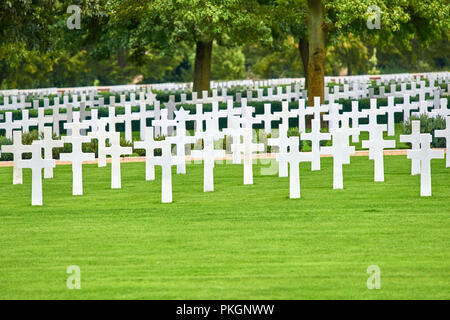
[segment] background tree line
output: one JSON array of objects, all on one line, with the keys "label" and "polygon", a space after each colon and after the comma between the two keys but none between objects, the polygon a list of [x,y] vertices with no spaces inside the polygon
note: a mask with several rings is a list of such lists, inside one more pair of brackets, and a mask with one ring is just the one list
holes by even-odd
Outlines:
[{"label": "background tree line", "polygon": [[[0,88],[56,87],[137,83],[174,82],[194,81],[194,91],[209,90],[209,80],[254,79],[289,77],[306,77],[309,91],[321,96],[324,75],[367,74],[448,70],[449,62],[449,2],[442,0],[385,0],[361,1],[339,0],[201,0],[79,0],[70,2],[81,7],[81,30],[68,30],[66,23],[71,14],[67,12],[68,3],[54,0],[7,0],[0,3]],[[381,29],[368,29],[366,23],[371,18],[367,8],[375,4],[381,11]]]}]

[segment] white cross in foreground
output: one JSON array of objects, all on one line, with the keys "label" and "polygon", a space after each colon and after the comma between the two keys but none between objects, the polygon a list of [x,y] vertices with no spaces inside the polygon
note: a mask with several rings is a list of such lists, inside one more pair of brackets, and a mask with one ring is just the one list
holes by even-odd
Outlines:
[{"label": "white cross in foreground", "polygon": [[51,159],[51,160],[42,159],[42,142],[38,141],[34,141],[31,147],[32,149],[32,158],[29,160],[19,160],[18,164],[20,168],[27,168],[32,169],[32,206],[43,206],[42,169],[51,168],[55,168],[55,160]]},{"label": "white cross in foreground", "polygon": [[240,141],[234,142],[231,146],[233,152],[236,151],[244,154],[244,183],[245,185],[249,184],[253,184],[253,161],[252,156],[253,152],[264,151],[264,144],[254,144],[252,141],[252,129],[248,128],[242,128],[243,143],[240,145]]},{"label": "white cross in foreground", "polygon": [[313,159],[313,154],[310,152],[299,152],[299,137],[289,137],[289,153],[280,153],[276,155],[276,160],[278,161],[282,160],[289,163],[289,167],[290,187],[290,198],[292,199],[301,197],[300,186],[300,173],[299,166],[301,162],[311,162]]},{"label": "white cross in foreground", "polygon": [[121,189],[121,170],[120,159],[122,155],[128,155],[132,154],[132,147],[122,147],[120,144],[120,132],[116,132],[111,134],[109,141],[111,146],[105,148],[105,154],[111,156],[111,162],[112,166],[111,173],[111,189]]},{"label": "white cross in foreground", "polygon": [[450,167],[450,154],[449,156],[450,148],[450,116],[447,116],[446,119],[446,129],[442,130],[435,130],[435,137],[440,137],[446,139],[446,166],[447,168]]},{"label": "white cross in foreground", "polygon": [[171,149],[172,143],[166,140],[163,140],[161,149],[162,155],[157,157],[153,157],[148,161],[153,165],[158,165],[162,167],[162,180],[161,199],[162,203],[172,203],[172,172],[171,167],[185,160],[177,156],[176,157],[172,156]]},{"label": "white cross in foreground", "polygon": [[152,161],[154,157],[154,150],[162,148],[164,143],[161,141],[154,140],[154,127],[147,127],[145,131],[145,139],[142,141],[134,141],[134,149],[144,149],[146,152],[146,181],[155,180],[155,172],[154,165]]},{"label": "white cross in foreground", "polygon": [[374,130],[370,136],[369,140],[362,141],[362,148],[369,148],[369,159],[374,161],[374,182],[384,182],[384,159],[383,150],[386,148],[395,148],[395,140],[383,140],[383,128],[378,126],[378,129]]},{"label": "white cross in foreground", "polygon": [[420,139],[420,150],[407,150],[407,157],[410,159],[418,159],[420,162],[420,171],[421,179],[420,196],[432,196],[431,175],[431,159],[444,159],[444,150],[431,150],[430,145],[432,138],[431,134],[421,134]]},{"label": "white cross in foreground", "polygon": [[86,136],[81,136],[80,131],[88,128],[88,124],[83,124],[79,122],[79,113],[74,113],[74,123],[67,123],[64,125],[65,129],[71,130],[72,136],[63,136],[62,139],[64,143],[68,143],[72,144],[72,152],[60,154],[60,159],[63,161],[72,162],[73,180],[73,196],[83,195],[83,176],[82,167],[83,163],[87,161],[91,161],[95,160],[95,153],[84,153],[82,150],[82,144],[91,142],[91,138]]},{"label": "white cross in foreground", "polygon": [[23,178],[22,169],[18,165],[18,161],[22,160],[22,155],[25,153],[29,153],[33,151],[30,145],[22,145],[22,132],[17,130],[13,132],[13,145],[2,145],[2,153],[9,153],[13,154],[13,184],[15,185],[23,183]]},{"label": "white cross in foreground", "polygon": [[[419,150],[420,148],[420,120],[415,120],[411,121],[411,128],[412,130],[410,135],[400,135],[400,142],[410,143],[411,145],[411,149],[414,150]],[[415,175],[420,174],[420,160],[416,159],[412,159],[411,171],[411,175]]]},{"label": "white cross in foreground", "polygon": [[349,134],[344,129],[340,128],[331,130],[332,138],[332,143],[333,143],[331,147],[321,147],[321,154],[329,155],[333,156],[333,189],[343,189],[343,164],[350,164],[350,155],[355,152],[355,146],[349,146]]}]

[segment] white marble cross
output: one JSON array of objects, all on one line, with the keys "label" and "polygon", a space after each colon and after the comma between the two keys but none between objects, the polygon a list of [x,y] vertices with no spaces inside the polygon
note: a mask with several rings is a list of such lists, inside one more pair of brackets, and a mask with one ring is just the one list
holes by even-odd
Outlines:
[{"label": "white marble cross", "polygon": [[219,105],[217,100],[212,103],[212,111],[205,114],[208,116],[213,120],[211,123],[213,132],[217,132],[220,131],[220,118],[224,118],[228,117],[227,110],[223,109],[219,109]]},{"label": "white marble cross", "polygon": [[141,102],[140,103],[140,107],[138,115],[139,115],[140,125],[140,138],[141,140],[145,140],[145,135],[147,124],[147,119],[149,118],[153,118],[155,113],[154,110],[147,110],[147,105],[145,101]]},{"label": "white marble cross", "polygon": [[124,119],[119,117],[120,116],[116,116],[116,111],[115,107],[111,107],[111,105],[108,109],[108,111],[109,109],[108,116],[109,117],[103,118],[107,120],[110,133],[111,132],[116,132],[116,124],[125,122],[124,121]]},{"label": "white marble cross", "polygon": [[282,111],[278,112],[274,112],[274,115],[279,117],[283,123],[287,124],[288,127],[289,125],[289,119],[292,118],[298,117],[298,113],[292,110],[289,110],[289,102],[287,101],[282,101]]},{"label": "white marble cross", "polygon": [[120,115],[119,118],[124,122],[125,130],[125,140],[129,142],[132,142],[132,121],[140,120],[139,119],[139,115],[135,113],[132,113],[131,103],[125,103],[124,107],[125,111],[125,115]]},{"label": "white marble cross", "polygon": [[446,167],[449,168],[450,166],[450,153],[449,155],[450,149],[450,116],[447,116],[446,119],[446,129],[442,130],[435,130],[435,137],[438,137],[446,139]]},{"label": "white marble cross", "polygon": [[98,131],[99,127],[99,123],[100,119],[98,117],[98,109],[92,109],[90,113],[90,119],[84,120],[82,122],[89,125],[91,132],[95,132]]},{"label": "white marble cross", "polygon": [[394,96],[388,96],[388,102],[387,106],[379,108],[387,113],[387,117],[388,135],[390,136],[394,136],[395,134],[395,113],[403,113],[403,108],[399,105],[396,106],[394,102]]},{"label": "white marble cross", "polygon": [[349,135],[347,131],[341,128],[331,129],[332,139],[332,146],[328,147],[321,147],[321,154],[333,156],[333,189],[343,189],[343,164],[350,164],[350,155],[355,152],[355,146],[349,146]]},{"label": "white marble cross", "polygon": [[[288,131],[288,126],[286,122],[282,122],[279,126],[278,134],[278,138],[271,138],[267,139],[267,144],[270,146],[274,146],[279,148],[278,152],[283,154],[287,153],[289,144]],[[278,161],[279,167],[279,177],[288,177],[288,163],[280,159],[280,161]]]},{"label": "white marble cross", "polygon": [[166,109],[161,109],[161,116],[160,120],[154,120],[152,124],[153,124],[153,126],[161,128],[161,135],[166,136],[168,135],[168,128],[171,127],[175,127],[177,123],[177,121],[175,120],[170,120],[168,117],[168,110]]},{"label": "white marble cross", "polygon": [[247,128],[252,129],[254,124],[260,124],[261,122],[261,120],[253,116],[254,111],[255,113],[255,109],[254,107],[246,106],[244,110],[243,108],[242,118],[240,120],[242,127],[243,128]]},{"label": "white marble cross", "polygon": [[208,129],[205,133],[198,133],[197,138],[203,139],[203,150],[193,150],[191,154],[193,158],[199,158],[203,159],[204,163],[204,192],[214,191],[214,168],[215,160],[225,157],[225,150],[215,149],[214,143],[217,137],[213,134],[208,133]]},{"label": "white marble cross", "polygon": [[[175,120],[177,121],[176,130],[176,135],[166,138],[176,145],[176,155],[184,159],[186,155],[186,145],[195,143],[196,139],[194,136],[188,136],[186,129],[186,121],[189,117],[189,111],[184,110],[182,106],[180,109],[174,112],[175,116]],[[186,174],[186,165],[185,160],[177,165],[177,174]]]},{"label": "white marble cross", "polygon": [[104,119],[100,119],[97,126],[97,131],[92,131],[88,133],[88,137],[97,140],[98,150],[98,167],[106,167],[107,163],[106,154],[106,141],[116,132],[110,132],[106,131],[107,124],[108,124],[106,120]]},{"label": "white marble cross", "polygon": [[292,111],[297,112],[298,116],[298,124],[299,132],[301,133],[305,133],[306,131],[306,117],[307,115],[311,115],[315,114],[313,108],[309,107],[305,107],[305,99],[299,99],[299,106],[297,110]]},{"label": "white marble cross", "polygon": [[[232,139],[227,139],[227,143],[231,141],[231,145],[234,144],[240,144],[241,142],[242,131],[240,127],[240,118],[237,116],[233,116],[228,118],[228,128],[224,129],[223,133]],[[232,150],[232,163],[235,164],[240,164],[241,162],[241,152],[237,149]]]},{"label": "white marble cross", "polygon": [[372,131],[369,140],[362,141],[362,148],[369,148],[369,159],[374,161],[374,182],[384,182],[384,156],[383,152],[385,148],[395,148],[395,140],[383,140],[383,128],[379,127]]},{"label": "white marble cross", "polygon": [[314,97],[314,103],[313,112],[314,118],[313,116],[313,121],[318,121],[320,124],[321,118],[321,114],[329,111],[329,106],[325,105],[322,105],[320,101],[321,100],[320,97]]},{"label": "white marble cross", "polygon": [[54,134],[59,136],[60,134],[60,122],[63,121],[67,121],[67,114],[64,114],[60,113],[59,101],[57,105],[55,101],[55,105],[51,107],[52,111],[53,128],[53,132]]},{"label": "white marble cross", "polygon": [[259,114],[255,116],[256,119],[260,121],[264,122],[264,129],[266,134],[271,134],[272,124],[273,121],[277,121],[281,118],[280,117],[279,115],[272,114],[271,109],[271,105],[270,103],[266,103],[265,105],[264,103],[264,114]]},{"label": "white marble cross", "polygon": [[67,123],[64,125],[65,129],[70,129],[72,134],[72,135],[62,137],[63,142],[72,144],[72,153],[64,153],[60,154],[60,160],[70,162],[72,163],[73,179],[73,196],[83,195],[83,177],[82,166],[84,162],[89,161],[95,161],[95,153],[84,153],[82,150],[82,144],[91,142],[91,138],[86,136],[81,136],[80,131],[83,129],[88,129],[88,125],[79,122],[79,113],[74,113],[74,119],[73,123]]},{"label": "white marble cross", "polygon": [[299,167],[301,162],[311,162],[313,159],[313,154],[310,152],[299,152],[299,137],[289,137],[289,153],[280,153],[276,155],[276,159],[279,163],[281,161],[289,163],[289,167],[290,187],[290,198],[292,199],[301,197],[300,186],[300,171]]},{"label": "white marble cross", "polygon": [[301,133],[301,140],[311,141],[312,161],[311,167],[312,171],[320,170],[321,166],[320,155],[320,142],[322,141],[331,140],[331,133],[322,133],[320,126],[320,121],[312,121],[311,126],[311,132],[307,133]]},{"label": "white marble cross", "polygon": [[38,125],[38,131],[40,136],[44,131],[45,124],[49,123],[53,123],[53,120],[51,116],[45,116],[45,111],[43,108],[39,108],[38,111],[38,117],[36,118]]},{"label": "white marble cross", "polygon": [[245,185],[249,184],[253,184],[253,161],[252,156],[253,152],[264,151],[264,144],[254,144],[252,141],[253,137],[252,136],[252,129],[248,128],[242,128],[243,143],[241,145],[239,141],[235,142],[231,145],[232,151],[237,151],[243,153],[244,159],[244,183]]},{"label": "white marble cross", "polygon": [[35,119],[29,117],[29,110],[22,110],[22,119],[20,122],[20,124],[22,128],[23,133],[29,133],[30,131],[30,127],[36,127],[38,123],[37,122]]},{"label": "white marble cross", "polygon": [[431,150],[430,146],[432,138],[431,134],[421,134],[420,139],[420,150],[407,150],[407,157],[410,159],[416,159],[420,161],[420,173],[421,179],[420,196],[432,196],[431,175],[431,159],[444,159],[444,150]]},{"label": "white marble cross", "polygon": [[[178,164],[180,162],[186,160],[176,156],[172,156],[171,149],[172,142],[166,140],[161,140],[162,145],[161,148],[162,156],[152,156],[149,160],[152,165],[158,165],[162,167],[162,180],[161,199],[162,203],[172,203],[172,172],[171,167]],[[147,137],[148,140],[148,134]]]},{"label": "white marble cross", "polygon": [[[359,128],[359,119],[368,117],[368,114],[363,114],[363,112],[359,111],[359,102],[357,101],[352,101],[352,111],[344,113],[349,116],[351,120],[353,129],[354,128]],[[355,131],[354,130],[354,134],[352,136],[352,142],[355,143],[359,142],[359,132]]]},{"label": "white marble cross", "polygon": [[431,112],[433,116],[440,116],[445,118],[448,116],[450,116],[450,109],[447,108],[448,102],[447,98],[443,98],[441,99],[440,100],[440,108],[438,108],[434,110]]},{"label": "white marble cross", "polygon": [[121,189],[121,165],[120,161],[122,155],[131,155],[133,151],[131,147],[122,147],[120,144],[120,132],[115,132],[111,134],[109,140],[110,146],[104,149],[106,154],[111,156],[111,189]]},{"label": "white marble cross", "polygon": [[329,108],[329,112],[323,116],[323,120],[328,121],[328,126],[330,130],[339,127],[339,121],[340,111],[343,107],[342,105],[334,102],[334,99],[332,95],[330,95]]},{"label": "white marble cross", "polygon": [[[420,134],[421,136],[420,129],[420,120],[415,120],[411,121],[411,134],[409,135],[400,135],[400,142],[410,143],[411,145],[411,149],[414,150],[419,150],[420,148]],[[416,159],[412,159],[411,171],[411,175],[415,175],[420,174],[420,160]]]},{"label": "white marble cross", "polygon": [[401,106],[403,110],[403,120],[405,121],[409,121],[411,115],[411,111],[416,110],[417,110],[417,103],[411,103],[410,100],[410,95],[408,94],[404,94],[403,103]]},{"label": "white marble cross", "polygon": [[43,198],[42,175],[42,169],[53,168],[55,167],[55,160],[51,159],[42,159],[42,141],[34,141],[32,145],[30,146],[32,151],[32,158],[29,160],[19,160],[18,165],[21,169],[25,168],[32,169],[32,206],[43,206]]},{"label": "white marble cross", "polygon": [[154,149],[161,149],[164,143],[161,141],[154,140],[154,127],[146,127],[145,139],[142,141],[134,141],[134,149],[142,149],[146,151],[146,179],[147,181],[151,180],[155,180],[155,172],[154,165],[152,161],[154,157]]},{"label": "white marble cross", "polygon": [[386,111],[378,109],[377,110],[376,99],[370,99],[370,109],[362,110],[363,114],[367,114],[369,118],[369,123],[360,125],[359,126],[360,131],[365,131],[369,132],[369,138],[375,133],[372,133],[376,131],[380,128],[382,128],[384,132],[385,131],[387,130],[387,124],[378,124],[377,120],[377,116],[380,115],[384,115]]},{"label": "white marble cross", "polygon": [[13,137],[13,130],[16,129],[21,129],[21,126],[19,122],[13,121],[12,112],[6,112],[5,115],[5,122],[0,122],[0,129],[4,129],[5,131],[5,137],[8,139],[12,139]]},{"label": "white marble cross", "polygon": [[13,184],[15,185],[23,183],[22,169],[18,166],[18,162],[22,159],[22,155],[25,153],[29,153],[33,151],[30,145],[22,145],[22,132],[17,130],[13,132],[13,145],[2,145],[2,153],[11,153],[13,156]]},{"label": "white marble cross", "polygon": [[[53,158],[53,149],[56,148],[61,148],[65,145],[64,144],[62,140],[53,140],[53,132],[51,127],[45,127],[44,130],[43,139],[41,139],[42,143],[42,147],[44,150],[44,159],[47,160],[52,160]],[[47,179],[53,178],[53,169],[54,168],[50,167],[44,169],[44,178]]]}]

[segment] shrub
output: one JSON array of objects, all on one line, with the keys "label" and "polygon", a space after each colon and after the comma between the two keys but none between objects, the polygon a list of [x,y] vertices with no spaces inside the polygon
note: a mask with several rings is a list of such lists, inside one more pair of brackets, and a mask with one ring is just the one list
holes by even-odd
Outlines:
[{"label": "shrub", "polygon": [[407,121],[403,123],[402,128],[405,135],[411,134],[412,129],[411,128],[411,121],[416,120],[420,120],[421,133],[431,133],[433,137],[432,141],[431,146],[437,148],[443,148],[446,146],[446,142],[444,138],[437,138],[433,135],[435,130],[441,130],[446,128],[446,123],[444,118],[440,116],[430,117],[425,114],[419,115],[421,117],[413,116]]}]

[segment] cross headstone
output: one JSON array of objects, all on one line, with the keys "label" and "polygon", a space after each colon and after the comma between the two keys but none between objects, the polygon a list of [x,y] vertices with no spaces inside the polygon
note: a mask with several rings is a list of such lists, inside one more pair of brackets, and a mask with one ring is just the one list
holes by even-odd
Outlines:
[{"label": "cross headstone", "polygon": [[95,153],[84,153],[82,149],[82,144],[91,142],[91,138],[87,136],[81,136],[81,129],[88,129],[88,125],[80,123],[79,118],[79,113],[74,113],[74,121],[71,123],[67,123],[64,125],[65,129],[71,129],[71,135],[62,137],[63,142],[66,143],[72,144],[72,153],[64,153],[60,154],[60,160],[70,162],[72,163],[73,181],[73,196],[83,195],[83,177],[82,166],[84,162],[89,161],[95,161]]},{"label": "cross headstone", "polygon": [[8,139],[12,139],[13,137],[13,130],[17,129],[21,129],[21,126],[19,122],[13,121],[12,112],[6,112],[5,115],[5,122],[0,122],[0,129],[4,129],[5,131],[5,137]]},{"label": "cross headstone", "polygon": [[449,156],[450,148],[450,116],[447,116],[446,119],[446,129],[440,130],[435,130],[435,137],[440,137],[446,139],[446,167],[449,168],[450,166],[450,154]]},{"label": "cross headstone", "polygon": [[[176,109],[175,98],[175,97],[176,96],[173,95],[169,96],[169,101],[166,103],[165,104],[167,111],[168,117],[167,115],[168,120],[173,120],[174,118],[174,113]],[[169,126],[167,129],[167,134],[168,136],[172,136],[173,134],[173,126]]]},{"label": "cross headstone", "polygon": [[214,191],[214,170],[215,160],[221,158],[222,158],[226,155],[224,150],[215,149],[214,144],[216,136],[207,132],[203,133],[198,133],[197,138],[203,139],[203,150],[193,150],[191,154],[193,158],[199,158],[203,159],[204,163],[204,192]]},{"label": "cross headstone", "polygon": [[152,161],[154,157],[154,149],[162,149],[163,142],[161,141],[154,140],[154,127],[146,127],[145,139],[142,141],[134,141],[134,149],[142,149],[146,151],[146,179],[147,181],[151,180],[155,180],[155,172],[154,165]]},{"label": "cross headstone", "polygon": [[414,160],[415,159],[420,161],[420,173],[421,179],[420,196],[432,196],[431,175],[431,159],[444,159],[444,150],[432,150],[430,147],[432,136],[429,134],[421,134],[420,139],[420,150],[407,150],[407,157]]},{"label": "cross headstone", "polygon": [[[357,101],[352,101],[352,109],[350,112],[346,112],[346,113],[350,118],[352,123],[352,127],[355,128],[359,128],[359,119],[368,117],[368,114],[362,114],[364,113],[359,111],[359,102]],[[359,133],[355,131],[353,135],[352,136],[352,142],[355,143],[359,142]]]},{"label": "cross headstone", "polygon": [[171,147],[172,143],[167,140],[163,140],[161,147],[162,156],[154,156],[149,159],[149,162],[153,165],[158,165],[162,167],[162,180],[161,199],[162,203],[172,203],[172,172],[171,167],[178,164],[180,162],[186,160],[176,156],[172,156],[171,151]]},{"label": "cross headstone", "polygon": [[[278,152],[281,153],[287,153],[289,144],[288,131],[288,125],[284,122],[279,125],[278,136],[278,138],[269,138],[266,143],[270,146],[274,147],[278,147]],[[281,160],[277,163],[279,163],[279,177],[288,177],[288,163],[282,160]]]},{"label": "cross headstone", "polygon": [[23,133],[29,133],[30,131],[30,127],[36,127],[38,123],[37,122],[35,119],[29,117],[29,110],[22,110],[22,116],[21,125]]},{"label": "cross headstone", "polygon": [[[65,145],[64,144],[62,140],[53,140],[53,132],[51,127],[45,127],[44,130],[43,139],[41,139],[42,143],[42,147],[44,150],[44,159],[47,160],[52,160],[53,158],[53,149],[57,148],[61,148]],[[47,179],[53,178],[53,169],[54,168],[50,167],[44,169],[44,178]]]},{"label": "cross headstone", "polygon": [[23,154],[32,152],[32,149],[30,145],[22,145],[22,131],[13,131],[13,145],[3,145],[1,149],[2,149],[2,153],[11,153],[13,156],[13,184],[15,185],[23,183],[23,177],[22,170],[18,164],[18,163],[22,158]]},{"label": "cross headstone", "polygon": [[55,168],[55,160],[51,159],[42,159],[42,141],[34,141],[31,146],[32,158],[29,160],[19,160],[18,165],[21,169],[28,168],[32,170],[32,206],[43,206],[43,198],[42,175],[42,169]]},{"label": "cross headstone", "polygon": [[[186,135],[186,121],[189,117],[189,111],[184,110],[183,106],[179,110],[175,111],[175,120],[177,121],[176,128],[176,135],[171,137],[166,138],[174,144],[176,145],[176,155],[184,159],[186,155],[186,150],[185,148],[187,144],[191,144],[195,143],[195,137]],[[186,167],[185,160],[177,165],[177,174],[186,174]]]},{"label": "cross headstone", "polygon": [[[235,144],[239,144],[241,143],[241,139],[242,133],[240,125],[240,118],[237,116],[233,116],[228,118],[228,128],[224,129],[223,132],[227,137],[227,142],[231,142],[231,145]],[[240,164],[241,162],[241,152],[237,149],[232,150],[232,163],[235,164]]]},{"label": "cross headstone", "polygon": [[270,103],[266,103],[265,105],[264,103],[264,114],[259,114],[255,116],[256,119],[261,121],[264,122],[264,129],[266,134],[271,134],[272,124],[273,121],[277,121],[281,118],[279,117],[281,116],[272,114],[271,109],[271,105]]},{"label": "cross headstone", "polygon": [[362,141],[362,148],[369,148],[369,159],[374,161],[374,182],[384,182],[384,157],[383,152],[385,148],[395,148],[395,140],[383,140],[383,128],[377,126],[377,129],[373,130],[371,134],[369,140]]},{"label": "cross headstone", "polygon": [[154,116],[154,110],[147,110],[147,105],[145,101],[144,102],[140,102],[140,107],[138,115],[140,122],[140,138],[141,140],[145,140],[145,135],[147,124],[147,119],[149,118],[153,118]]},{"label": "cross headstone", "polygon": [[374,133],[374,132],[381,128],[385,131],[387,130],[387,125],[385,124],[378,124],[377,116],[380,115],[384,115],[386,111],[378,109],[376,103],[376,99],[371,99],[370,102],[370,109],[363,110],[363,114],[368,115],[369,119],[369,123],[367,124],[359,125],[360,132],[361,131],[365,131],[369,132],[369,139]]},{"label": "cross headstone", "polygon": [[336,128],[331,130],[332,138],[332,146],[328,147],[321,147],[321,154],[333,156],[333,189],[343,189],[343,164],[350,164],[350,155],[355,152],[355,146],[349,146],[349,135],[345,129],[340,128]]},{"label": "cross headstone", "polygon": [[161,129],[161,135],[166,136],[168,136],[168,128],[171,127],[175,127],[177,123],[177,121],[175,120],[170,120],[168,117],[168,110],[166,109],[162,109],[161,112],[161,116],[160,120],[154,120],[153,122],[153,126],[162,128]]},{"label": "cross headstone", "polygon": [[282,160],[284,162],[289,163],[290,193],[290,199],[301,198],[300,185],[300,172],[299,167],[301,162],[310,162],[313,160],[313,156],[311,152],[299,152],[299,137],[289,137],[289,153],[281,153],[277,154],[276,159],[278,162]]},{"label": "cross headstone", "polygon": [[[414,150],[419,150],[420,148],[420,120],[414,120],[412,121],[411,122],[411,134],[409,135],[400,135],[400,142],[410,143],[411,145],[411,149]],[[420,174],[420,160],[414,159],[412,161],[411,171],[411,175],[415,175]]]},{"label": "cross headstone", "polygon": [[289,110],[289,102],[287,101],[282,101],[282,111],[280,112],[274,112],[274,115],[279,116],[280,120],[281,118],[282,123],[285,123],[289,128],[289,119],[297,117],[298,115],[295,111]]},{"label": "cross headstone", "polygon": [[305,133],[306,131],[306,116],[315,114],[314,113],[314,112],[313,108],[305,106],[305,99],[299,99],[299,106],[297,110],[294,110],[297,112],[298,116],[298,122],[299,132],[301,133]]},{"label": "cross headstone", "polygon": [[124,110],[125,108],[125,114],[120,116],[121,121],[122,119],[125,125],[125,140],[129,142],[133,141],[132,140],[132,121],[139,120],[139,115],[135,113],[132,113],[131,103],[125,103]]},{"label": "cross headstone", "polygon": [[252,136],[252,129],[248,128],[242,128],[242,129],[243,143],[240,145],[240,141],[234,142],[231,147],[233,151],[235,150],[243,154],[244,158],[244,183],[245,185],[249,184],[253,184],[253,161],[252,156],[253,152],[264,151],[264,144],[254,144],[252,141],[253,137]]},{"label": "cross headstone", "polygon": [[120,132],[115,132],[111,134],[109,141],[111,146],[105,148],[105,154],[111,156],[111,189],[121,189],[121,165],[120,161],[122,155],[128,155],[132,154],[132,147],[122,147],[120,144]]},{"label": "cross headstone", "polygon": [[116,111],[115,107],[109,107],[108,117],[104,118],[105,119],[107,120],[108,124],[108,130],[111,132],[116,132],[116,125],[120,123],[124,123],[124,119],[118,116],[116,116]]},{"label": "cross headstone", "polygon": [[331,140],[331,133],[322,133],[320,129],[320,121],[312,121],[311,126],[311,132],[307,133],[301,133],[301,140],[311,141],[312,161],[311,167],[312,171],[320,170],[321,166],[320,155],[320,142],[322,141]]},{"label": "cross headstone", "polygon": [[108,132],[106,129],[108,122],[104,119],[100,119],[98,123],[98,126],[97,131],[92,131],[87,134],[89,138],[97,140],[98,150],[98,167],[106,167],[107,163],[106,154],[106,141],[116,132]]}]

